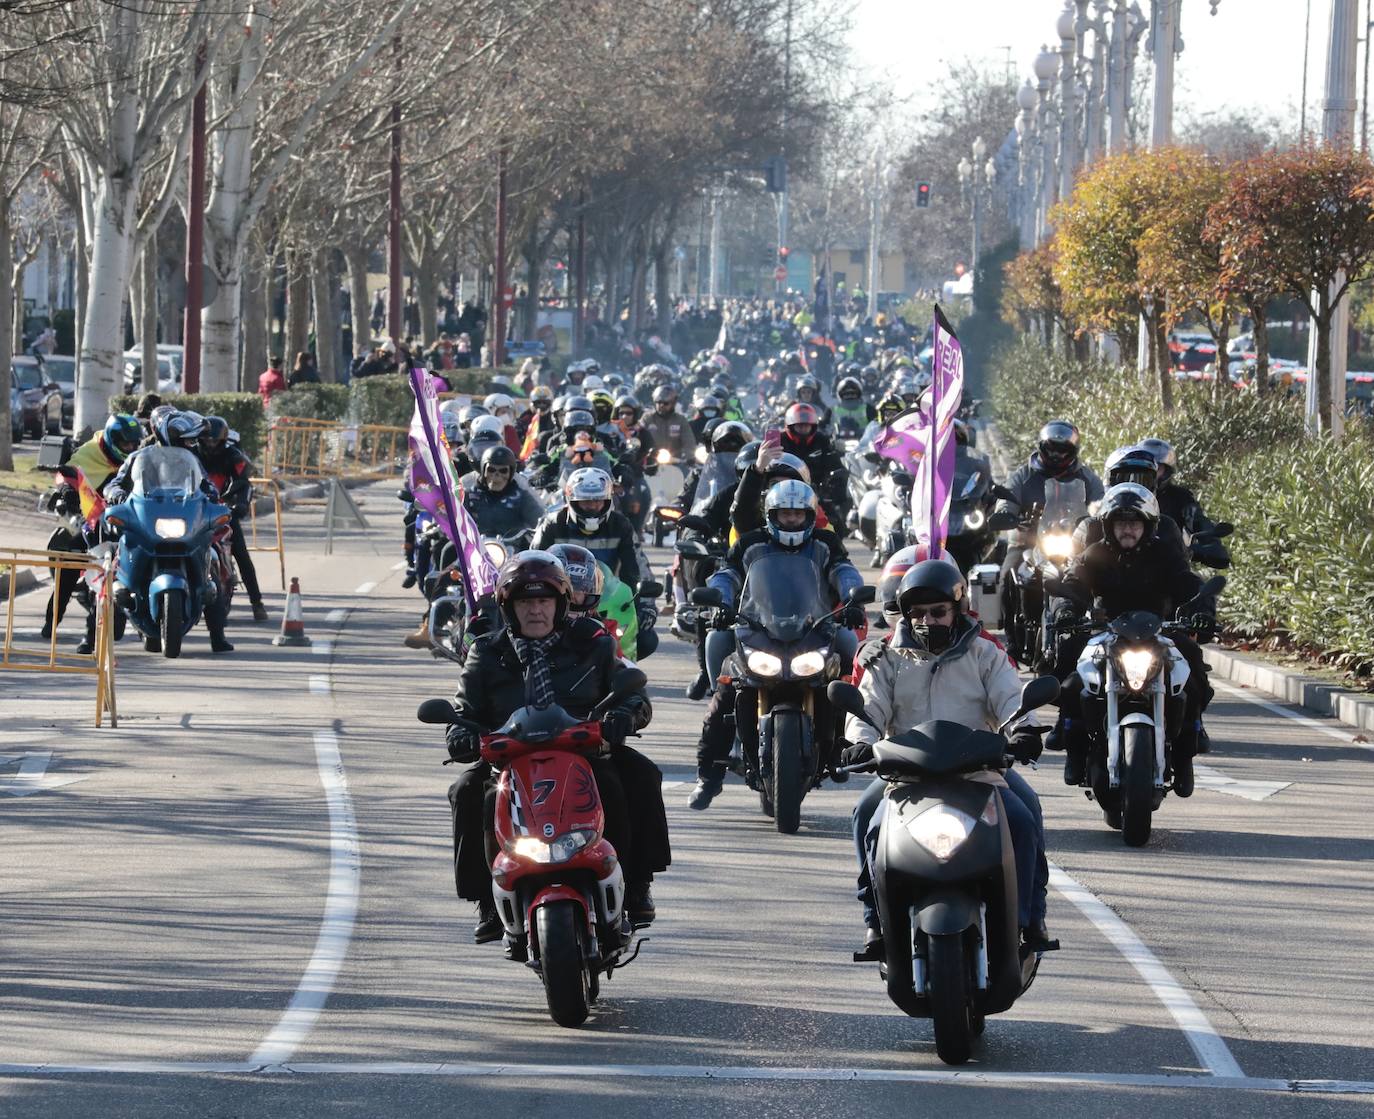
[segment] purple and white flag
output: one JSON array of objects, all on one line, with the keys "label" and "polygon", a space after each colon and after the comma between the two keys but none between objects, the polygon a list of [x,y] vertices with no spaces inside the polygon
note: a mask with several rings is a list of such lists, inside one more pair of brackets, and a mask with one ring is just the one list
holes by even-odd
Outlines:
[{"label": "purple and white flag", "polygon": [[496,570],[481,545],[480,535],[462,500],[461,486],[456,478],[440,422],[437,395],[441,381],[420,367],[411,367],[409,376],[416,403],[409,434],[412,461],[410,469],[411,489],[415,501],[430,513],[456,547],[458,561],[463,571],[463,586],[469,609],[475,608],[476,599],[493,591],[495,586]]},{"label": "purple and white flag", "polygon": [[926,410],[924,453],[918,463],[913,490],[913,521],[919,542],[927,544],[933,555],[944,548],[948,533],[948,523],[955,472],[956,448],[954,425],[962,402],[963,386],[963,362],[961,345],[937,304],[934,310],[934,349],[931,384]]}]

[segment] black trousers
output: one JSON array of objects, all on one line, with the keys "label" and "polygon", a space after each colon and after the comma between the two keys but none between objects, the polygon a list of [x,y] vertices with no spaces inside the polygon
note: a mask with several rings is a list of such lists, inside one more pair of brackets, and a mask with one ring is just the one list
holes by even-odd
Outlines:
[{"label": "black trousers", "polygon": [[261,594],[255,568],[246,541],[239,515],[236,511],[232,516],[231,523],[232,531],[231,552],[244,586],[248,593],[251,605],[261,604]]},{"label": "black trousers", "polygon": [[[666,870],[671,861],[666,815],[661,792],[662,774],[657,765],[636,749],[626,746],[615,749],[610,757],[591,759],[605,815],[605,837],[617,851],[627,883],[650,882],[654,873]],[[493,826],[497,775],[486,762],[464,764],[448,791],[453,829],[455,886],[460,899],[479,901],[491,899],[490,865],[496,854]]]}]

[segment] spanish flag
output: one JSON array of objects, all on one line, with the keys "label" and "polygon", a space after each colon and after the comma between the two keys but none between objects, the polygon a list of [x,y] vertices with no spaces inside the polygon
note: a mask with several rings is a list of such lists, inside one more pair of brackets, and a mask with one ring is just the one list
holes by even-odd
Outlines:
[{"label": "spanish flag", "polygon": [[519,453],[519,457],[522,462],[528,461],[530,457],[538,448],[541,431],[543,415],[536,411],[533,416],[526,432],[525,438]]}]

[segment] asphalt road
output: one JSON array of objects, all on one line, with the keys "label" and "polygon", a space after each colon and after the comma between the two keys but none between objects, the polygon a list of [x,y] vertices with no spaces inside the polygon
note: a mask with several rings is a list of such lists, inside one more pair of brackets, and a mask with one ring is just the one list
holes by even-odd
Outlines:
[{"label": "asphalt road", "polygon": [[[638,960],[603,986],[603,999],[584,1028],[564,1031],[549,1022],[536,976],[470,940],[473,910],[452,895],[442,734],[412,719],[418,700],[451,692],[455,671],[399,643],[418,616],[418,596],[400,588],[398,508],[383,484],[362,498],[372,529],[343,533],[331,558],[320,554],[319,508],[289,514],[288,569],[303,585],[311,649],[272,647],[283,598],[270,578],[273,625],[233,624],[234,655],[213,658],[199,629],[179,662],[163,661],[127,641],[119,646],[120,728],[95,730],[87,681],[0,674],[0,1116],[391,1115],[456,1108],[484,1115],[583,1115],[609,1106],[626,1115],[862,1115],[880,1109],[1015,1110],[1028,1116],[1125,1115],[1168,1106],[1187,1116],[1369,1115],[1374,1085],[1373,1015],[1366,984],[1374,853],[1368,822],[1370,748],[1341,727],[1224,692],[1208,720],[1215,746],[1193,799],[1165,801],[1149,848],[1130,851],[1050,763],[1029,776],[1042,795],[1056,877],[1049,922],[1064,944],[1012,1012],[992,1019],[973,1063],[955,1072],[936,1059],[929,1022],[908,1019],[888,1003],[874,968],[848,960],[861,932],[847,827],[856,784],[808,796],[800,835],[777,836],[746,788],[734,781],[706,814],[686,809],[701,709],[680,696],[695,661],[671,636],[647,664],[657,713],[642,747],[664,768],[675,864],[654,886],[660,915]],[[18,600],[17,639],[36,643],[42,595]]]}]

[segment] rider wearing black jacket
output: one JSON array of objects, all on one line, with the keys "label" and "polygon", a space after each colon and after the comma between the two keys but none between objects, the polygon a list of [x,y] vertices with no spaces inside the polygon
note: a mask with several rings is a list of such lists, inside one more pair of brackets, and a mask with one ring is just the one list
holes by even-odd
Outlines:
[{"label": "rider wearing black jacket", "polygon": [[518,483],[515,477],[519,465],[515,454],[505,445],[497,445],[487,449],[482,458],[480,472],[467,475],[463,481],[464,505],[481,534],[508,538],[520,536],[528,539],[543,514],[543,507],[533,492]]},{"label": "rider wearing black jacket", "polygon": [[231,552],[249,598],[254,621],[266,621],[268,617],[262,598],[255,568],[246,541],[242,525],[243,518],[249,514],[253,493],[251,482],[254,465],[238,444],[229,441],[229,424],[221,416],[206,417],[206,428],[200,439],[199,455],[207,476],[220,492],[220,501],[231,509]]},{"label": "rider wearing black jacket", "polygon": [[[1197,636],[1208,641],[1214,628],[1215,603],[1207,598],[1194,602],[1202,586],[1181,546],[1158,535],[1159,511],[1154,495],[1142,486],[1128,483],[1113,487],[1103,498],[1098,514],[1103,536],[1073,560],[1063,581],[1064,597],[1054,603],[1057,628],[1079,620],[1082,603],[1092,602],[1094,621],[1107,622],[1128,611],[1147,611],[1167,620],[1182,605],[1190,603],[1194,616],[1203,619]],[[1059,668],[1068,675],[1060,698],[1060,719],[1050,742],[1066,748],[1065,783],[1078,786],[1085,780],[1088,730],[1082,715],[1082,682],[1072,670],[1088,640],[1084,634],[1060,643]],[[1179,634],[1172,639],[1190,667],[1184,723],[1174,737],[1173,764],[1174,793],[1190,797],[1193,787],[1192,756],[1197,752],[1202,714],[1212,697],[1200,646],[1190,638]]]}]

